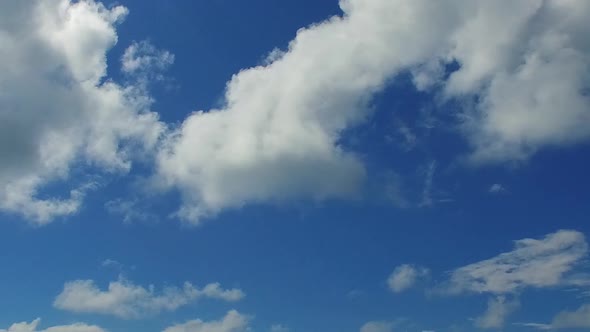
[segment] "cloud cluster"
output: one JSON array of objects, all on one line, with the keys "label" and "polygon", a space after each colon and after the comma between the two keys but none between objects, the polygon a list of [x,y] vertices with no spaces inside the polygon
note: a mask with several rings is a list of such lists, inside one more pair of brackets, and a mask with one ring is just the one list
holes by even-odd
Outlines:
[{"label": "cloud cluster", "polygon": [[82,323],[77,323],[69,325],[57,326],[50,327],[46,329],[40,330],[37,329],[39,325],[41,320],[38,318],[30,323],[24,322],[17,323],[13,324],[7,329],[0,329],[0,332],[105,332],[107,331],[97,326],[84,324]]},{"label": "cloud cluster", "polygon": [[[38,224],[44,224],[57,217],[75,213],[80,207],[85,192],[92,188],[92,182],[69,178],[72,167],[94,169],[103,172],[127,172],[134,158],[155,146],[163,129],[157,114],[149,111],[151,100],[142,89],[132,85],[122,86],[106,79],[106,53],[117,41],[116,26],[127,14],[127,9],[121,6],[107,7],[92,0],[77,1],[63,0],[37,0],[33,1],[3,1],[0,6],[0,82],[0,209],[20,214]],[[48,184],[72,179],[64,196],[54,194],[40,196],[38,191]]]},{"label": "cloud cluster", "polygon": [[247,204],[299,199],[317,199],[355,196],[366,174],[361,160],[340,144],[343,132],[369,118],[371,98],[401,73],[410,73],[417,90],[437,92],[446,100],[465,105],[456,111],[461,130],[473,148],[470,159],[476,163],[526,159],[542,147],[574,144],[590,138],[589,88],[590,48],[588,43],[590,4],[584,0],[512,1],[462,1],[340,0],[343,14],[299,30],[286,50],[275,50],[262,65],[240,71],[228,82],[222,107],[191,113],[176,131],[165,133],[165,126],[149,108],[151,101],[145,85],[174,61],[174,56],[145,42],[133,43],[122,56],[122,71],[138,78],[125,86],[106,78],[106,53],[117,41],[116,26],[128,12],[122,5],[109,8],[93,0],[39,0],[14,3],[5,1],[0,6],[0,87],[0,209],[20,214],[41,225],[56,217],[76,213],[86,192],[92,186],[77,178],[65,196],[39,194],[46,184],[69,179],[71,168],[91,168],[100,172],[128,172],[133,160],[148,150],[155,159],[154,181],[161,190],[173,189],[181,191],[184,201],[177,215],[193,223],[222,210]]},{"label": "cloud cluster", "polygon": [[65,284],[63,291],[55,298],[54,307],[69,311],[114,315],[123,318],[138,318],[150,314],[154,314],[163,311],[173,311],[180,307],[202,298],[216,299],[231,302],[239,301],[246,295],[239,289],[222,289],[219,283],[211,283],[200,289],[187,282],[181,288],[175,287],[166,287],[158,294],[153,286],[145,288],[125,280],[110,282],[107,290],[100,290],[92,280],[77,280]]}]

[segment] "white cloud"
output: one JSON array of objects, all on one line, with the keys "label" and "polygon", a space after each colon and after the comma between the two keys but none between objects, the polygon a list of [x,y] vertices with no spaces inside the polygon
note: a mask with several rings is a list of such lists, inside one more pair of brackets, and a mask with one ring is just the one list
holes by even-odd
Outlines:
[{"label": "white cloud", "polygon": [[8,329],[0,329],[0,332],[106,332],[106,330],[94,325],[89,325],[81,323],[77,323],[69,325],[57,326],[50,327],[46,329],[40,330],[37,329],[39,325],[41,320],[38,318],[30,323],[24,322],[12,324]]},{"label": "white cloud", "polygon": [[588,92],[589,82],[586,73],[590,66],[589,47],[585,37],[590,30],[586,20],[590,12],[590,4],[586,1],[554,1],[536,1],[475,1],[468,3],[459,15],[462,19],[462,27],[451,35],[452,47],[447,56],[453,58],[461,65],[461,69],[451,75],[445,86],[447,96],[477,96],[480,102],[467,112],[466,130],[475,150],[473,160],[480,162],[524,159],[542,147],[568,145],[587,140],[590,136],[590,114],[587,110],[590,104]]},{"label": "white cloud", "polygon": [[174,287],[166,287],[158,294],[153,286],[145,288],[125,280],[110,282],[107,290],[100,290],[92,280],[77,280],[65,284],[62,293],[57,296],[54,302],[55,307],[63,310],[113,315],[123,318],[138,318],[146,315],[158,313],[162,311],[173,311],[180,307],[202,298],[209,298],[232,302],[242,299],[246,295],[239,289],[222,289],[218,283],[209,284],[200,290],[187,281],[182,288]]},{"label": "white cloud", "polygon": [[575,267],[588,255],[588,247],[584,235],[578,231],[562,230],[555,233],[551,233],[540,239],[524,239],[516,241],[514,250],[499,255],[495,257],[462,267],[453,271],[448,282],[445,286],[446,291],[453,293],[470,292],[500,294],[514,293],[528,287],[539,288],[562,286],[570,284],[568,273],[572,272]]},{"label": "white cloud", "polygon": [[507,191],[505,187],[503,185],[499,184],[496,183],[496,184],[491,185],[489,189],[488,190],[489,193],[496,194],[504,193]]},{"label": "white cloud", "polygon": [[520,307],[520,303],[516,300],[508,300],[503,296],[498,296],[498,297],[490,299],[488,303],[488,307],[485,313],[481,316],[475,319],[474,325],[479,328],[488,329],[497,329],[503,327],[508,316],[518,309]]},{"label": "white cloud", "polygon": [[387,283],[390,290],[396,293],[401,292],[410,288],[419,280],[429,275],[430,271],[426,268],[422,267],[418,267],[406,264],[396,267],[388,278]]},{"label": "white cloud", "polygon": [[422,194],[422,200],[419,206],[424,206],[428,207],[433,205],[433,200],[432,195],[434,178],[436,170],[436,165],[437,165],[436,161],[431,161],[426,168],[424,176],[425,176],[424,181],[424,186]]},{"label": "white cloud", "polygon": [[547,324],[537,323],[515,323],[512,325],[520,326],[537,329],[538,330],[550,330],[552,329],[551,325]]},{"label": "white cloud", "polygon": [[[462,127],[474,149],[471,159],[478,162],[525,158],[538,149],[547,146],[569,144],[589,139],[590,127],[587,69],[590,61],[586,36],[590,29],[586,23],[590,8],[586,1],[459,1],[340,0],[340,6],[345,14],[300,30],[285,52],[273,52],[266,64],[238,72],[228,83],[223,107],[191,115],[168,141],[158,158],[158,177],[163,187],[179,188],[185,200],[178,215],[193,222],[226,208],[239,207],[246,204],[304,197],[317,199],[348,196],[355,193],[363,178],[364,168],[356,156],[342,149],[338,142],[342,131],[363,121],[369,113],[367,105],[374,93],[379,91],[402,70],[411,70],[417,89],[427,89],[438,86],[447,99],[472,100],[461,113]],[[449,63],[457,63],[460,67],[447,78],[440,72]]]},{"label": "white cloud", "polygon": [[248,330],[249,317],[241,314],[235,310],[231,310],[221,320],[208,322],[197,319],[181,324],[175,325],[167,328],[162,332],[244,332]]},{"label": "white cloud", "polygon": [[122,71],[126,73],[136,73],[140,71],[164,70],[174,63],[174,55],[165,50],[160,50],[155,47],[148,41],[143,41],[139,42],[133,42],[125,51],[121,59],[122,65]]},{"label": "white cloud", "polygon": [[273,58],[274,62],[239,72],[228,82],[224,107],[192,114],[169,140],[158,158],[158,175],[163,187],[178,187],[184,195],[184,204],[178,215],[193,222],[226,208],[237,207],[250,203],[302,198],[322,199],[332,197],[347,197],[355,194],[364,176],[364,167],[355,156],[343,150],[338,142],[341,132],[348,127],[359,123],[369,114],[367,106],[372,94],[383,89],[390,77],[402,69],[423,62],[436,51],[444,34],[438,27],[442,20],[421,18],[437,16],[439,12],[450,13],[446,5],[438,2],[421,2],[417,5],[388,0],[352,0],[339,3],[345,14],[299,31],[286,52]]},{"label": "white cloud", "polygon": [[107,268],[113,268],[118,270],[122,270],[124,267],[125,266],[121,263],[115,260],[108,258],[101,262],[101,266]]},{"label": "white cloud", "polygon": [[560,313],[554,318],[552,322],[551,327],[555,329],[578,328],[590,328],[590,304],[585,304],[581,306],[581,307],[574,311],[564,311]]},{"label": "white cloud", "polygon": [[372,321],[366,323],[360,328],[360,332],[392,332],[395,324],[393,322],[381,321]]},{"label": "white cloud", "polygon": [[[320,199],[355,196],[366,172],[358,156],[344,150],[340,142],[342,131],[365,120],[370,113],[370,99],[401,72],[409,72],[418,90],[436,89],[448,100],[458,100],[467,106],[460,111],[461,127],[473,148],[472,162],[522,160],[543,147],[575,144],[590,139],[590,81],[586,74],[590,66],[587,18],[590,14],[590,3],[584,0],[512,1],[464,1],[340,0],[343,15],[300,30],[286,51],[274,50],[264,65],[240,71],[228,83],[222,108],[191,114],[157,152],[155,181],[161,188],[181,190],[184,202],[177,215],[194,223],[226,208],[291,199]],[[73,164],[96,167],[102,172],[125,172],[130,168],[139,147],[150,150],[159,142],[164,126],[149,109],[151,99],[145,89],[145,76],[129,86],[122,86],[106,79],[106,52],[117,42],[116,25],[128,12],[122,5],[109,8],[95,1],[40,0],[15,2],[5,1],[0,5],[0,87],[0,209],[21,214],[39,224],[79,211],[85,191],[74,183],[65,196],[40,197],[39,192],[49,182],[67,180]],[[173,63],[172,53],[157,50],[146,41],[132,44],[122,57],[123,71],[134,75],[149,67],[157,71]],[[445,72],[449,64],[457,64],[459,69],[452,73]]]},{"label": "white cloud", "polygon": [[69,180],[70,169],[74,164],[107,172],[127,172],[134,157],[154,147],[163,129],[157,115],[149,111],[151,99],[143,90],[135,86],[122,86],[106,79],[106,53],[117,41],[116,26],[127,14],[127,9],[121,6],[107,7],[91,0],[72,2],[68,0],[38,0],[33,1],[3,1],[0,5],[0,73],[0,189],[0,210],[17,213],[37,224],[46,224],[56,217],[69,215],[78,211],[89,185],[85,182],[78,184],[72,181],[65,195],[40,196],[39,191],[50,182]]},{"label": "white cloud", "polygon": [[105,203],[105,207],[108,212],[114,215],[122,217],[123,222],[128,224],[135,222],[145,222],[154,221],[158,219],[157,215],[149,211],[146,207],[142,205],[142,201],[135,199],[115,199],[109,201]]},{"label": "white cloud", "polygon": [[272,325],[270,329],[271,332],[289,332],[290,330],[286,327],[280,324],[274,324],[276,325]]}]

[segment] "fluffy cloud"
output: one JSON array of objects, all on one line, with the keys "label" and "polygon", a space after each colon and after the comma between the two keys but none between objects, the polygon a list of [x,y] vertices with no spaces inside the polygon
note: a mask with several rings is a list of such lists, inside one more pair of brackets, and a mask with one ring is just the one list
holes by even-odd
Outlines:
[{"label": "fluffy cloud", "polygon": [[[344,14],[300,30],[285,52],[275,51],[263,65],[241,71],[228,82],[223,108],[193,113],[167,142],[158,157],[158,177],[162,186],[179,188],[185,198],[179,216],[194,222],[221,209],[251,203],[302,197],[319,199],[353,194],[363,178],[364,168],[355,155],[342,149],[338,141],[343,130],[367,118],[370,98],[400,72],[410,70],[417,88],[421,90],[437,87],[447,100],[459,100],[470,106],[460,111],[464,132],[474,149],[471,159],[478,162],[525,158],[541,147],[579,142],[590,137],[590,122],[587,73],[590,61],[585,37],[590,28],[585,22],[590,6],[586,1],[469,1],[450,0],[446,1],[340,0],[340,6]],[[450,64],[459,64],[457,70],[445,76],[445,68]]]},{"label": "fluffy cloud", "polygon": [[[368,114],[367,104],[373,93],[382,90],[391,76],[402,69],[422,62],[435,52],[443,35],[438,28],[440,20],[422,19],[436,17],[439,12],[449,13],[446,5],[438,2],[421,2],[417,5],[399,1],[381,0],[341,1],[341,6],[345,14],[301,30],[283,54],[274,54],[267,64],[241,71],[228,82],[223,108],[193,113],[168,141],[158,158],[158,173],[162,186],[180,188],[185,202],[178,215],[194,222],[227,207],[238,207],[246,203],[301,198],[347,197],[355,193],[364,176],[364,168],[354,155],[343,150],[339,143],[341,131],[362,121]],[[418,33],[413,22],[419,22],[420,30],[429,33]]]},{"label": "fluffy cloud", "polygon": [[163,70],[173,64],[174,60],[174,55],[165,50],[160,50],[156,48],[150,43],[147,41],[142,41],[140,42],[135,42],[126,49],[122,57],[122,71],[126,73],[135,73],[142,71]]},{"label": "fluffy cloud", "polygon": [[239,71],[228,83],[222,108],[191,113],[178,129],[160,141],[164,126],[149,108],[151,100],[145,91],[145,81],[157,77],[145,72],[146,68],[163,69],[173,62],[173,56],[144,42],[133,43],[122,57],[123,71],[138,78],[134,84],[124,87],[106,79],[106,52],[117,42],[116,25],[128,12],[122,5],[109,8],[92,0],[4,1],[0,6],[0,87],[0,209],[19,213],[40,224],[78,211],[89,184],[73,183],[65,196],[39,195],[45,184],[69,178],[70,169],[75,166],[98,169],[102,172],[129,171],[134,155],[157,146],[155,181],[162,189],[179,189],[184,201],[177,215],[194,223],[225,208],[239,207],[245,204],[302,198],[321,199],[355,195],[366,173],[360,159],[340,145],[342,132],[369,117],[371,96],[385,88],[399,73],[410,73],[416,88],[441,94],[445,100],[460,101],[460,127],[473,148],[470,160],[480,162],[524,159],[543,147],[574,144],[590,138],[590,84],[587,73],[590,67],[590,47],[588,43],[590,4],[585,0],[465,1],[340,0],[343,14],[299,30],[286,51],[274,50],[263,65]]},{"label": "fluffy cloud", "polygon": [[504,296],[499,296],[496,298],[490,299],[488,303],[488,307],[485,313],[481,317],[476,318],[475,322],[475,326],[480,328],[487,329],[497,329],[503,327],[506,320],[508,316],[518,309],[520,306],[519,302],[515,300],[507,300]]},{"label": "fluffy cloud", "polygon": [[68,184],[72,188],[63,195],[39,195],[39,191],[48,183],[68,180],[71,167],[95,169],[105,172],[127,172],[134,157],[154,147],[163,129],[157,115],[149,111],[150,99],[143,90],[133,85],[122,86],[106,79],[106,53],[117,41],[115,27],[127,14],[127,9],[121,6],[107,7],[92,0],[72,2],[68,0],[38,0],[33,1],[3,1],[0,5],[0,56],[3,60],[0,64],[0,173],[0,210],[18,213],[38,224],[46,224],[56,217],[75,213],[80,208],[85,192],[93,187],[92,182],[77,179]]},{"label": "fluffy cloud", "polygon": [[516,241],[514,250],[499,255],[495,257],[462,267],[452,271],[449,282],[445,286],[447,292],[454,293],[468,292],[500,294],[514,293],[528,287],[541,288],[568,285],[570,282],[568,273],[573,271],[577,264],[581,263],[588,253],[588,247],[583,233],[567,230],[562,230],[555,233],[549,234],[540,239],[524,239]]},{"label": "fluffy cloud", "polygon": [[171,311],[201,298],[209,298],[232,302],[242,299],[245,295],[240,289],[222,289],[218,283],[208,284],[201,290],[186,282],[182,288],[172,287],[165,287],[159,295],[152,286],[145,288],[125,280],[121,280],[109,283],[108,290],[100,290],[92,280],[79,280],[66,283],[62,292],[54,301],[54,306],[62,310],[113,315],[123,318],[135,318],[164,311]]},{"label": "fluffy cloud", "polygon": [[37,329],[40,323],[41,319],[36,319],[30,323],[24,322],[12,324],[8,329],[0,329],[0,332],[105,332],[107,331],[97,326],[92,325],[88,325],[81,323],[77,323],[69,325],[57,326],[50,327],[46,329],[42,330]]},{"label": "fluffy cloud", "polygon": [[396,293],[401,292],[410,288],[420,279],[425,277],[429,275],[429,270],[425,268],[405,264],[397,267],[394,270],[388,278],[387,283],[390,290]]},{"label": "fluffy cloud", "polygon": [[365,324],[360,328],[360,332],[392,332],[395,324],[391,322],[381,321],[372,321]]},{"label": "fluffy cloud", "polygon": [[574,311],[564,311],[558,314],[553,320],[551,327],[556,329],[569,328],[590,328],[590,304],[585,304],[578,309]]},{"label": "fluffy cloud", "polygon": [[206,322],[198,319],[166,328],[163,332],[244,332],[248,330],[249,317],[241,314],[235,310],[231,310],[220,320]]}]

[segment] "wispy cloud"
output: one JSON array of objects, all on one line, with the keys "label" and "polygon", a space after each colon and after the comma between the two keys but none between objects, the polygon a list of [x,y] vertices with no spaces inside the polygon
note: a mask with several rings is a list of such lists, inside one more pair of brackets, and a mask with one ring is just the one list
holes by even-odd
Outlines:
[{"label": "wispy cloud", "polygon": [[444,286],[446,292],[453,293],[471,292],[478,293],[506,294],[518,292],[526,288],[540,288],[570,285],[571,281],[569,277],[588,254],[588,247],[584,235],[580,232],[568,230],[562,230],[555,233],[549,234],[540,239],[524,239],[515,241],[515,248],[511,251],[499,255],[495,257],[459,268],[451,272],[450,279]]}]

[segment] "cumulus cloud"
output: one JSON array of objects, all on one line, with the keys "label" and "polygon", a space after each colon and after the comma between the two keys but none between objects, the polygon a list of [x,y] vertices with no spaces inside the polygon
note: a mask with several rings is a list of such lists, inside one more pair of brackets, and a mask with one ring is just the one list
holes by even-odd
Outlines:
[{"label": "cumulus cloud", "polygon": [[[324,199],[330,197],[346,197],[355,194],[364,176],[364,169],[360,161],[352,154],[344,150],[339,143],[340,133],[348,127],[359,123],[369,114],[367,106],[372,94],[383,89],[393,74],[406,67],[421,63],[439,47],[438,21],[424,18],[436,17],[438,12],[449,12],[445,4],[433,2],[408,5],[398,1],[382,0],[361,1],[354,0],[340,2],[344,15],[300,30],[285,52],[272,57],[270,63],[241,71],[228,82],[223,108],[193,113],[168,141],[158,158],[158,175],[163,187],[178,187],[184,195],[184,204],[178,214],[185,219],[195,222],[224,208],[241,206],[247,203],[302,198]],[[430,33],[416,33],[414,21]]]},{"label": "cumulus cloud", "polygon": [[429,275],[430,272],[427,268],[414,266],[406,264],[396,267],[388,278],[387,283],[390,290],[397,293],[404,291],[410,288],[419,280]]},{"label": "cumulus cloud", "polygon": [[[473,146],[472,161],[488,161],[522,159],[544,146],[571,144],[590,137],[590,123],[587,75],[589,60],[585,36],[589,28],[585,22],[590,6],[586,1],[469,1],[435,1],[341,0],[340,6],[344,14],[300,30],[285,52],[274,51],[265,64],[239,72],[228,82],[223,108],[193,113],[169,140],[158,156],[158,177],[162,186],[179,188],[185,200],[178,215],[193,222],[226,208],[251,203],[302,197],[319,199],[346,196],[354,193],[363,177],[364,169],[357,157],[341,147],[338,141],[343,130],[364,120],[370,114],[367,106],[373,94],[381,90],[401,71],[410,70],[416,87],[421,90],[437,87],[448,100],[476,100],[460,112],[463,131]],[[455,63],[459,69],[444,76],[445,67]]]},{"label": "cumulus cloud", "polygon": [[508,300],[503,296],[499,296],[488,301],[488,306],[486,312],[481,316],[475,319],[474,326],[484,329],[497,329],[503,327],[508,316],[518,309],[520,307],[520,303],[516,300]]},{"label": "cumulus cloud", "polygon": [[69,325],[55,326],[47,328],[42,330],[37,330],[41,320],[38,318],[30,323],[24,322],[17,323],[13,324],[7,329],[0,329],[0,332],[105,332],[107,331],[97,326],[84,324],[82,323],[77,323]]},{"label": "cumulus cloud", "polygon": [[590,328],[590,304],[585,304],[581,306],[581,307],[574,311],[564,311],[556,315],[552,322],[551,327],[556,329],[575,328]]},{"label": "cumulus cloud", "polygon": [[162,332],[244,332],[248,330],[249,317],[231,309],[221,320],[213,321],[203,321],[199,319],[186,322],[186,323],[175,325],[167,328]]},{"label": "cumulus cloud", "polygon": [[529,238],[515,241],[515,247],[512,251],[501,254],[495,257],[459,268],[451,272],[450,279],[445,285],[445,291],[452,293],[473,292],[477,293],[508,294],[517,292],[527,288],[541,288],[562,286],[570,284],[570,274],[575,268],[588,255],[588,246],[583,233],[564,229],[554,233],[549,234],[540,239],[533,239]]},{"label": "cumulus cloud", "polygon": [[92,313],[112,315],[124,318],[136,318],[165,311],[173,311],[196,300],[203,298],[209,298],[232,302],[238,301],[246,295],[239,289],[222,289],[219,283],[211,283],[200,289],[187,282],[181,288],[175,287],[166,287],[158,294],[153,286],[145,288],[125,280],[121,280],[109,283],[107,290],[102,290],[91,280],[79,280],[66,283],[62,292],[55,298],[54,307],[67,311]]},{"label": "cumulus cloud", "polygon": [[360,328],[360,332],[392,332],[395,324],[393,322],[381,321],[372,321],[366,323]]},{"label": "cumulus cloud", "polygon": [[[78,211],[87,188],[76,184],[63,196],[38,194],[47,183],[67,179],[74,163],[110,172],[127,172],[139,147],[151,151],[157,144],[155,182],[161,189],[178,189],[184,201],[177,215],[193,223],[227,208],[236,208],[245,204],[294,199],[320,199],[355,196],[366,174],[361,159],[341,146],[341,133],[370,117],[372,96],[386,87],[399,73],[409,73],[417,89],[441,94],[444,99],[466,106],[457,110],[461,131],[472,145],[471,162],[491,162],[526,159],[541,148],[586,142],[590,136],[590,84],[587,73],[590,67],[590,47],[588,43],[590,4],[585,0],[511,1],[462,1],[340,0],[343,14],[299,30],[286,50],[274,50],[262,65],[240,71],[227,83],[224,101],[220,108],[195,112],[160,142],[164,126],[149,108],[152,99],[145,91],[145,79],[159,76],[144,75],[127,87],[106,79],[106,52],[117,42],[116,25],[128,12],[122,5],[109,8],[92,0],[39,0],[0,4],[0,55],[4,60],[0,66],[0,209],[19,213],[40,224]],[[151,67],[157,72],[174,62],[173,54],[139,41],[128,48],[122,58],[122,71],[133,76]]]},{"label": "cumulus cloud", "polygon": [[0,56],[3,60],[0,64],[0,175],[0,210],[17,213],[37,224],[45,224],[57,217],[71,214],[79,211],[85,192],[93,186],[84,181],[67,183],[72,188],[63,195],[38,195],[45,185],[58,181],[69,180],[70,170],[74,164],[80,168],[97,169],[101,172],[128,172],[134,157],[154,147],[163,129],[157,115],[149,110],[151,99],[143,90],[135,86],[122,86],[106,79],[106,53],[117,41],[116,26],[127,14],[127,9],[121,6],[107,7],[92,0],[75,1],[63,0],[37,0],[33,1],[3,1],[0,5]]}]

